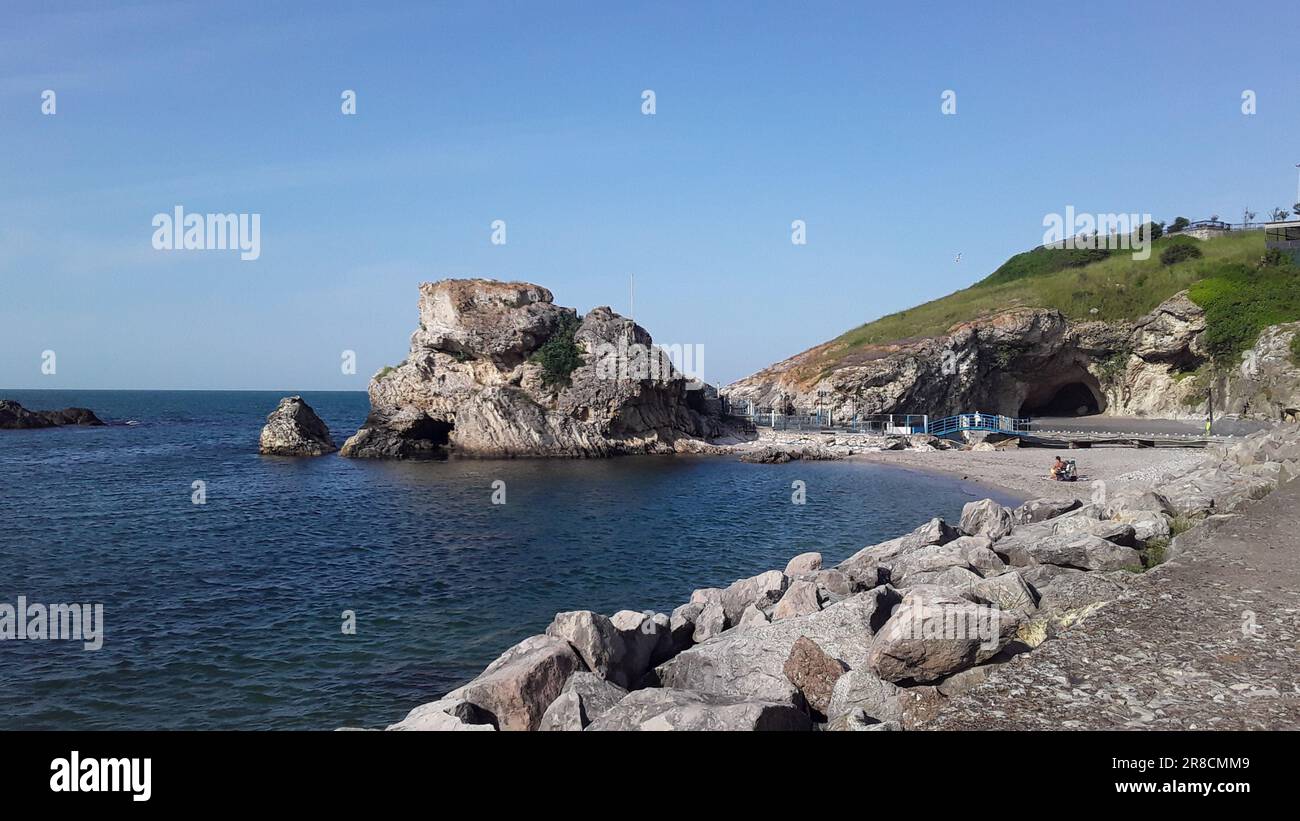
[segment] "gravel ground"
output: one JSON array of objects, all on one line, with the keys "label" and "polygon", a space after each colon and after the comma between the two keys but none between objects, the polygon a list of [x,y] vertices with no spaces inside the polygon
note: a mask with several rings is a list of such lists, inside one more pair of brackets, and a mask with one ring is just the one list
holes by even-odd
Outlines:
[{"label": "gravel ground", "polygon": [[[939,450],[935,451],[885,451],[849,457],[923,471],[942,473],[981,485],[993,487],[1027,499],[1043,497],[1088,499],[1091,495],[1090,482],[1101,480],[1121,486],[1131,482],[1149,482],[1168,472],[1184,470],[1206,458],[1206,450],[1190,448],[1163,448],[1147,449],[1113,447],[1080,449],[1070,451],[1029,448],[988,451]],[[1057,454],[1076,461],[1080,480],[1074,483],[1058,482],[1048,479],[1049,468]],[[1108,487],[1111,492],[1119,488]]]},{"label": "gravel ground", "polygon": [[988,680],[948,702],[926,729],[1036,730],[1041,729],[1295,730],[1300,727],[1300,686],[1295,682],[1300,656],[1300,483],[1294,480],[1238,515],[1220,516],[1176,538],[1172,559],[1135,579],[1130,595],[1107,605],[1057,638],[990,670]]}]

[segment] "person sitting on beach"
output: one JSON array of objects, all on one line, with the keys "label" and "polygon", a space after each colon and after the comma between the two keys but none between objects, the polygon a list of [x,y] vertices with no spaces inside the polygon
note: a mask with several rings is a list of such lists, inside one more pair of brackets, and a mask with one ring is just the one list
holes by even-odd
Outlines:
[{"label": "person sitting on beach", "polygon": [[1061,481],[1064,477],[1067,466],[1060,456],[1057,456],[1054,463],[1051,467],[1050,478],[1056,481]]}]

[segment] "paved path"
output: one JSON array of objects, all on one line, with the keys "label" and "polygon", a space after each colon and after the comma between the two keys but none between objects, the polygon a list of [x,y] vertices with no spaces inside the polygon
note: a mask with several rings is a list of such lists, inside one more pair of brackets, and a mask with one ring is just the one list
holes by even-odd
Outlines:
[{"label": "paved path", "polygon": [[996,669],[985,682],[948,702],[926,729],[1300,729],[1300,517],[1300,481],[1292,481],[1238,516],[1220,517],[1178,538],[1175,558],[1136,580],[1132,597],[1117,600],[1062,635]]},{"label": "paved path", "polygon": [[[1194,421],[1125,417],[1096,416],[1078,417],[1054,417],[1034,418],[1032,424],[1035,431],[1047,431],[1052,430],[1106,434],[1133,433],[1147,435],[1204,435],[1205,420]],[[1267,428],[1274,427],[1276,423],[1254,420],[1221,419],[1215,421],[1213,431],[1214,436],[1242,436]]]}]

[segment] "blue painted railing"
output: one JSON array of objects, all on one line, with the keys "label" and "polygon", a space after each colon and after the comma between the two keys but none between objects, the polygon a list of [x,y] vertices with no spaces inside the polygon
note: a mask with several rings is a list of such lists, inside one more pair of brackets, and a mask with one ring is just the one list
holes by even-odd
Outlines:
[{"label": "blue painted railing", "polygon": [[968,431],[976,431],[1020,435],[1030,431],[1030,419],[1021,419],[1000,415],[977,413],[960,414],[930,421],[926,429],[927,434],[942,436]]}]

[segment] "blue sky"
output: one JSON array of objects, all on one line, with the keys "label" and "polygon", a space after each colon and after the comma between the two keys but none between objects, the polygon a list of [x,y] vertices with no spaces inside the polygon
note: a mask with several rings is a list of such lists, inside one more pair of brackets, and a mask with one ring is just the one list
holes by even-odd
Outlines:
[{"label": "blue sky", "polygon": [[[706,379],[726,383],[876,317],[966,286],[1043,238],[1042,216],[1066,209],[1239,219],[1245,205],[1260,213],[1295,201],[1300,128],[1300,78],[1294,62],[1300,6],[1225,13],[1222,4],[1015,4],[998,11],[970,3],[695,2],[302,3],[5,3],[0,40],[0,388],[133,388],[364,389],[371,372],[403,359],[416,320],[417,282],[455,276],[523,279],[546,285],[563,305],[627,310],[629,273],[637,276],[636,317],[661,343],[704,344]],[[244,263],[235,252],[155,251],[151,219],[179,204],[188,211],[261,213],[261,258]],[[791,245],[790,222],[806,220],[808,244]],[[357,91],[357,115],[340,113],[342,90]],[[508,244],[492,245],[490,223],[506,220]],[[1258,114],[1240,113],[1244,89],[1257,92]],[[357,375],[340,373],[343,350],[357,352]],[[44,89],[57,91],[57,114],[40,113]],[[40,374],[45,349],[58,354],[57,375]],[[642,90],[656,92],[657,114],[641,114]],[[957,115],[939,110],[946,88],[957,92]]]}]

